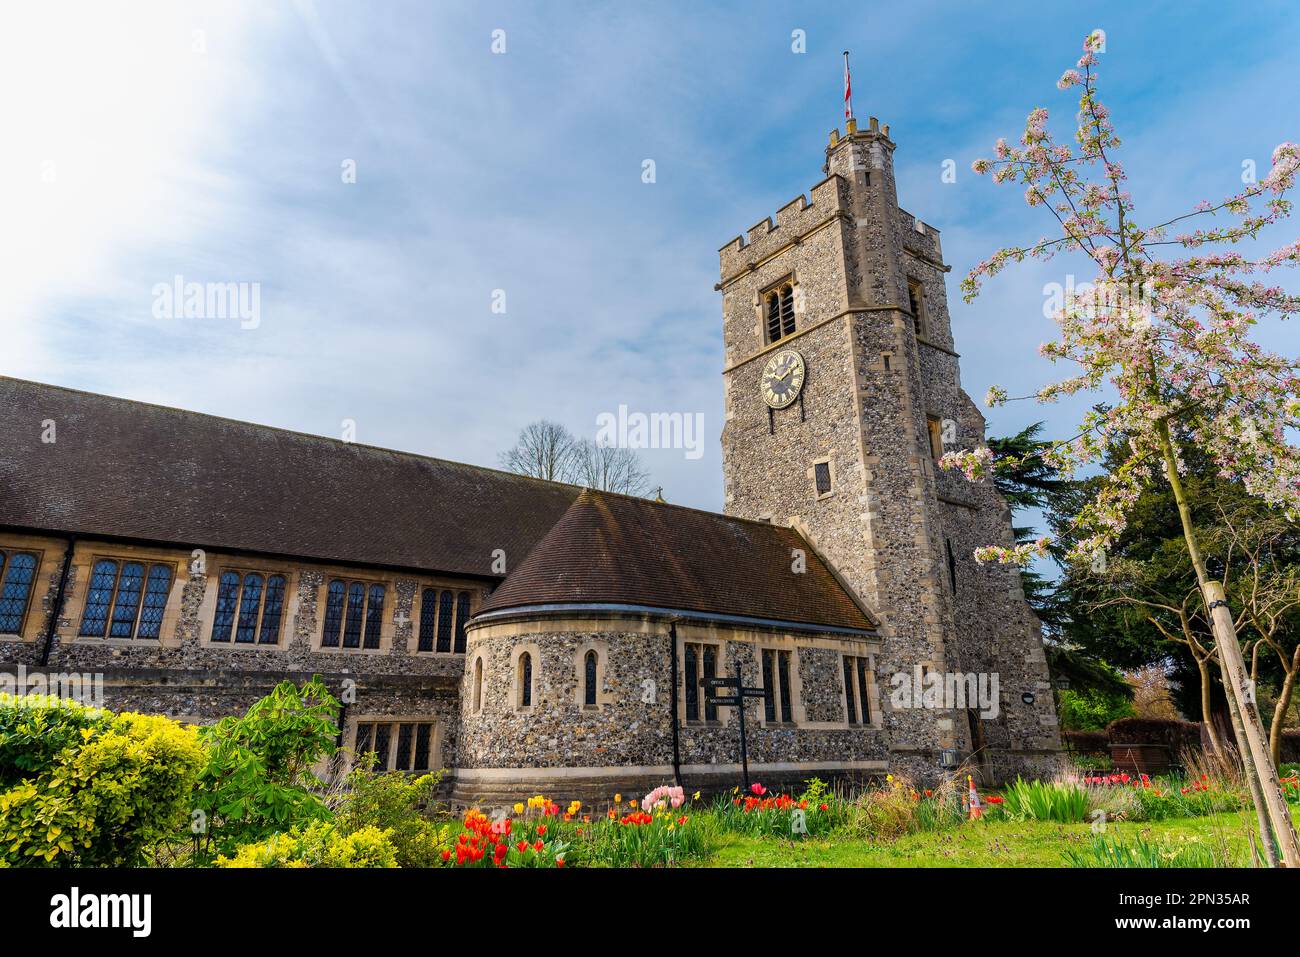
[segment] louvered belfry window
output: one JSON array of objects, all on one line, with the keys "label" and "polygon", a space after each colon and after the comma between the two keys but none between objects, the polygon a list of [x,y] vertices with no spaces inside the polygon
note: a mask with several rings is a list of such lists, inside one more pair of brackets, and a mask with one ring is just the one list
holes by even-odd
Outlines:
[{"label": "louvered belfry window", "polygon": [[795,333],[795,316],[793,284],[787,282],[768,292],[765,298],[767,332],[769,344]]}]

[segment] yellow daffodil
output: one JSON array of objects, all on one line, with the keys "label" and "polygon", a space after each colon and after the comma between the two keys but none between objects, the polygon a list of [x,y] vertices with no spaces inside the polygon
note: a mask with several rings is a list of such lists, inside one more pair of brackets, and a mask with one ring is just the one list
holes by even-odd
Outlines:
[{"label": "yellow daffodil", "polygon": [[701,791],[696,791],[693,795],[692,800],[698,801],[700,799]]}]

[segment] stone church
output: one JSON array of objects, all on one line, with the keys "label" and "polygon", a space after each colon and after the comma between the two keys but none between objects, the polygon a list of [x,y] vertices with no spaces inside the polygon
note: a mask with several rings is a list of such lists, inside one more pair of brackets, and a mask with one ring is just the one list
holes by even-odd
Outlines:
[{"label": "stone church", "polygon": [[[972,560],[976,545],[1011,541],[1008,509],[994,488],[937,468],[941,452],[982,442],[985,422],[960,383],[938,232],[897,205],[890,130],[875,121],[831,133],[821,182],[720,249],[724,345],[723,515],[27,381],[0,377],[0,669],[9,674],[102,674],[105,704],[204,723],[244,709],[280,680],[320,674],[344,702],[340,744],[394,770],[446,769],[456,799],[498,801],[540,791],[558,797],[600,795],[678,779],[692,789],[734,783],[738,773],[738,709],[712,702],[706,679],[736,675],[758,690],[745,710],[750,774],[767,783],[818,776],[866,779],[897,771],[933,779],[945,764],[967,760],[988,782],[1050,766],[1061,746],[1040,631],[1013,570]],[[958,694],[932,699],[898,693],[916,678]],[[972,700],[990,677],[994,701]]]}]

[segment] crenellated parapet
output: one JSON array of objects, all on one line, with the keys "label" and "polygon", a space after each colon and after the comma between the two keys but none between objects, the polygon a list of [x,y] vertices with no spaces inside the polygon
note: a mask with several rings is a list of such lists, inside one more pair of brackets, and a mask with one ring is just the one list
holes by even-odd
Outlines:
[{"label": "crenellated parapet", "polygon": [[776,212],[774,225],[772,217],[767,217],[749,229],[745,237],[738,236],[719,250],[721,273],[723,282],[748,268],[753,268],[789,243],[799,240],[813,230],[842,215],[847,215],[849,184],[838,175],[832,175],[813,187],[808,195],[800,194]]}]

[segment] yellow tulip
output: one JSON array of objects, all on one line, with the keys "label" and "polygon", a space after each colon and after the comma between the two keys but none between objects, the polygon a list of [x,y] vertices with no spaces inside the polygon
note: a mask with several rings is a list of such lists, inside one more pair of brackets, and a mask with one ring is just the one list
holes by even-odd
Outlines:
[{"label": "yellow tulip", "polygon": [[523,803],[516,803],[514,806],[514,811],[516,815],[524,813],[525,808]]},{"label": "yellow tulip", "polygon": [[614,799],[615,804],[621,804],[622,800],[621,795],[622,794],[616,793]]}]

